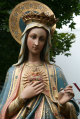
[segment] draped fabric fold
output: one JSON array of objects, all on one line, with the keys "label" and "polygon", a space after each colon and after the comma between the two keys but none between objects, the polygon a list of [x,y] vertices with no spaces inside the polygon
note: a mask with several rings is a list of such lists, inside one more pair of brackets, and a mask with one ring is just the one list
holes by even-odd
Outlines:
[{"label": "draped fabric fold", "polygon": [[[77,117],[75,113],[73,118],[72,116],[72,114],[77,112],[78,115],[79,109],[77,105],[74,100],[70,101],[67,107],[65,110],[66,113],[67,111],[66,109],[69,107],[70,110],[72,108],[73,111],[68,115],[67,116],[65,114],[60,112],[60,110],[58,108],[58,93],[60,90],[60,88],[66,88],[64,87],[68,84],[67,83],[63,74],[61,70],[58,66],[54,65],[46,64],[46,70],[48,75],[49,91],[48,96],[46,92],[44,92],[41,94],[27,101],[26,102],[15,115],[9,118],[8,116],[7,118],[7,111],[8,107],[12,101],[16,99],[17,98],[20,86],[20,81],[22,73],[24,66],[25,65],[23,65],[16,67],[12,66],[9,70],[7,74],[6,80],[1,94],[0,97],[0,118],[3,119],[35,119],[66,119],[66,117],[69,116],[70,119],[77,119]],[[75,109],[74,107],[75,105]],[[62,108],[61,110],[63,110]]]}]

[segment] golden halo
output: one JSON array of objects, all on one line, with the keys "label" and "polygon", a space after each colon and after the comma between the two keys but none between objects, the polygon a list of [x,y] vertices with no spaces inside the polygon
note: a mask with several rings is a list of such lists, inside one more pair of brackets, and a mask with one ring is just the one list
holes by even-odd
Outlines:
[{"label": "golden halo", "polygon": [[[49,16],[54,15],[53,11],[47,6],[44,4],[40,2],[36,1],[25,1],[23,2],[22,2],[17,5],[16,6],[13,10],[10,16],[9,21],[9,28],[12,35],[15,40],[20,44],[21,44],[21,37],[22,33],[26,26],[25,22],[24,24],[23,22],[21,18],[22,18],[23,14],[27,12],[34,11],[38,13],[39,13],[39,14],[44,12],[45,14]],[[55,30],[55,27],[54,28]]]}]

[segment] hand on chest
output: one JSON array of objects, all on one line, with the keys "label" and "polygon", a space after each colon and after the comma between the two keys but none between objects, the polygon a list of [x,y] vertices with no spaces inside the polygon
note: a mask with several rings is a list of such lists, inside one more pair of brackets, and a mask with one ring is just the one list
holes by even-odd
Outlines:
[{"label": "hand on chest", "polygon": [[22,75],[22,83],[24,87],[27,86],[31,81],[33,83],[37,81],[40,81],[44,83],[45,87],[47,87],[49,83],[48,79],[48,75],[45,67],[43,66],[45,65],[38,65],[40,66],[32,65],[26,65],[24,68]]}]

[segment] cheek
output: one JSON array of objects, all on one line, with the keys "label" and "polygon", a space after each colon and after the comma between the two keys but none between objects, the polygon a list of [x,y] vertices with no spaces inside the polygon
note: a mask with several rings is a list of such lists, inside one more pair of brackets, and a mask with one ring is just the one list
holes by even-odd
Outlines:
[{"label": "cheek", "polygon": [[32,46],[32,41],[31,40],[27,40],[27,44],[28,48],[31,48]]},{"label": "cheek", "polygon": [[43,48],[45,44],[46,43],[41,43],[43,44],[40,44],[41,49],[43,49]]}]

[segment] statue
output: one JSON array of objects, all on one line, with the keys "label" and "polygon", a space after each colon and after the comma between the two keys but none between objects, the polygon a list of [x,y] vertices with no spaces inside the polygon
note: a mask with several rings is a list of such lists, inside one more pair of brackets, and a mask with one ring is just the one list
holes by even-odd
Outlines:
[{"label": "statue", "polygon": [[57,20],[53,12],[49,7],[42,3],[37,1],[33,1],[29,0],[31,1],[25,1],[18,4],[13,10],[10,16],[9,22],[10,30],[11,33],[14,38],[21,46],[18,62],[10,67],[7,73],[5,83],[2,92],[0,96],[0,119],[77,119],[77,115],[79,112],[79,108],[74,99],[73,100],[74,95],[73,90],[71,85],[68,85],[66,80],[63,74],[61,69],[57,66],[54,63],[50,62],[49,55],[49,50],[51,46],[51,36],[54,31],[56,28],[56,24]]}]

